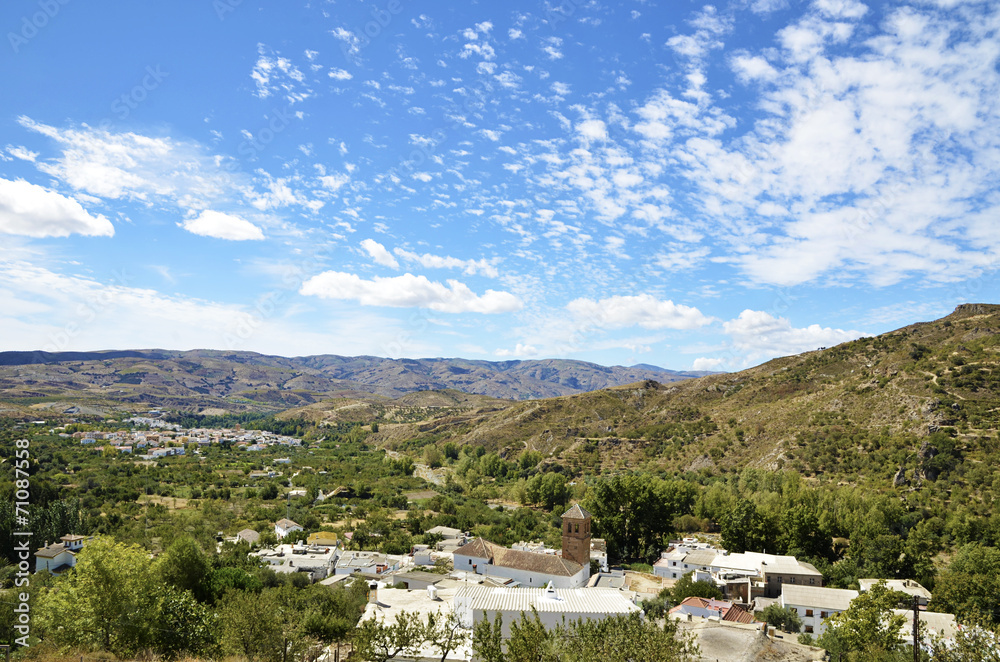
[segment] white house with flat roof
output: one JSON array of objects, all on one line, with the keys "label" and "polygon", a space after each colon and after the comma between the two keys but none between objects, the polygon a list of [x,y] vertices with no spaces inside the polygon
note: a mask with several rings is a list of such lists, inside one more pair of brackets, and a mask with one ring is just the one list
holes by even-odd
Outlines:
[{"label": "white house with flat roof", "polygon": [[465,627],[472,628],[486,618],[492,622],[499,613],[502,618],[504,639],[510,636],[510,624],[520,619],[522,614],[536,611],[543,625],[551,629],[565,622],[569,623],[578,620],[602,620],[609,617],[642,611],[618,590],[610,588],[578,588],[574,589],[528,588],[488,587],[481,584],[460,588],[454,599],[454,611]]},{"label": "white house with flat roof", "polygon": [[885,579],[863,578],[858,580],[860,591],[863,592],[870,590],[873,586],[880,582],[885,582],[887,588],[891,590],[901,592],[917,598],[919,605],[926,607],[930,601],[932,596],[931,592],[929,591],[919,583],[910,579],[897,580],[893,579]]},{"label": "white house with flat roof", "polygon": [[796,610],[802,622],[804,632],[818,636],[826,631],[825,619],[848,609],[852,600],[860,593],[852,590],[785,584],[782,590],[779,603],[782,607]]}]

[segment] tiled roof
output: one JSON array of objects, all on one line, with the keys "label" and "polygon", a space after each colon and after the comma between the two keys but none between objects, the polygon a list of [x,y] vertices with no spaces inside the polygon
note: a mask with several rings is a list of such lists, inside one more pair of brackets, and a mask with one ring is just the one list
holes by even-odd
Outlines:
[{"label": "tiled roof", "polygon": [[276,526],[287,530],[292,527],[300,527],[300,525],[291,520],[284,518],[276,522]]},{"label": "tiled roof", "polygon": [[454,555],[466,556],[480,558],[490,559],[492,556],[488,547],[489,544],[482,537],[478,537],[473,540],[468,542],[455,550]]},{"label": "tiled roof", "polygon": [[571,508],[562,515],[563,519],[569,518],[570,519],[587,519],[592,517],[590,513],[584,509],[578,504],[574,504]]},{"label": "tiled roof", "polygon": [[252,543],[258,542],[260,539],[260,535],[258,532],[251,529],[244,529],[237,533],[236,537]]},{"label": "tiled roof", "polygon": [[687,598],[678,605],[671,609],[669,613],[688,613],[684,607],[696,608],[718,613],[721,619],[725,621],[749,624],[755,622],[754,616],[741,606],[728,601],[723,601],[692,596]]},{"label": "tiled roof", "polygon": [[54,558],[65,551],[75,555],[73,551],[68,550],[63,543],[54,543],[39,549],[35,552],[36,557],[49,558]]},{"label": "tiled roof", "polygon": [[513,550],[491,543],[481,538],[477,538],[454,552],[454,555],[486,559],[493,565],[501,567],[557,576],[573,577],[583,569],[582,565],[555,555]]}]

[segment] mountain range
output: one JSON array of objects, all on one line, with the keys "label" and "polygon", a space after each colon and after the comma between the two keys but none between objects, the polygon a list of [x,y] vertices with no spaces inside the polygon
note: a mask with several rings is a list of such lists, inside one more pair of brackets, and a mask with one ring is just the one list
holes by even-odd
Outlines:
[{"label": "mountain range", "polygon": [[64,404],[98,410],[114,406],[183,409],[189,411],[276,411],[343,396],[397,398],[413,392],[449,389],[496,398],[519,400],[543,398],[579,393],[650,379],[665,383],[703,376],[706,372],[679,372],[648,365],[607,367],[582,361],[558,359],[496,362],[438,358],[416,359],[392,359],[369,356],[349,357],[326,355],[288,358],[247,352],[205,350],[173,351],[151,349],[95,352],[0,352],[0,400],[27,405]]}]

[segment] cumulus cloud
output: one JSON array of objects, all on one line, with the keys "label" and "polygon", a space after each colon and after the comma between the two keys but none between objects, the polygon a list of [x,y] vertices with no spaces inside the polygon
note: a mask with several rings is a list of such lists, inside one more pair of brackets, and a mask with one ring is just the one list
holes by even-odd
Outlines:
[{"label": "cumulus cloud", "polygon": [[302,285],[300,294],[332,299],[353,300],[365,306],[416,307],[451,313],[464,313],[471,312],[489,314],[513,312],[521,309],[522,303],[519,298],[508,292],[489,290],[479,296],[466,285],[456,280],[447,280],[445,284],[408,273],[395,277],[376,277],[370,280],[365,280],[354,274],[334,271],[327,271],[311,278]]},{"label": "cumulus cloud", "polygon": [[612,329],[639,326],[649,329],[692,329],[704,326],[712,322],[712,318],[704,315],[697,308],[676,304],[669,300],[659,300],[648,294],[634,296],[616,296],[598,300],[586,298],[578,298],[567,304],[567,309],[577,320],[599,327]]},{"label": "cumulus cloud", "polygon": [[713,371],[720,367],[724,363],[724,359],[719,358],[701,357],[694,360],[691,368],[696,371]]},{"label": "cumulus cloud", "polygon": [[196,217],[184,221],[178,225],[190,232],[197,235],[235,241],[250,240],[261,240],[265,238],[261,229],[252,223],[238,216],[210,210],[204,210]]},{"label": "cumulus cloud", "polygon": [[103,215],[95,216],[86,211],[80,203],[75,200],[40,186],[19,179],[13,181],[0,178],[0,232],[33,237],[64,237],[74,234],[93,236],[114,236],[114,225]]},{"label": "cumulus cloud", "polygon": [[383,245],[371,239],[365,239],[360,242],[361,246],[377,264],[395,269],[399,269],[399,263]]},{"label": "cumulus cloud", "polygon": [[735,349],[745,354],[750,361],[764,357],[782,356],[795,354],[835,345],[867,335],[861,331],[826,328],[816,324],[801,328],[793,327],[788,319],[774,316],[767,312],[745,309],[738,317],[723,324],[723,331],[730,336]]},{"label": "cumulus cloud", "polygon": [[764,57],[760,56],[737,55],[731,61],[732,68],[742,82],[747,82],[757,80],[774,80],[778,75],[777,71]]},{"label": "cumulus cloud", "polygon": [[587,141],[604,140],[607,138],[607,127],[604,121],[594,119],[590,119],[579,123],[576,128],[578,133]]}]

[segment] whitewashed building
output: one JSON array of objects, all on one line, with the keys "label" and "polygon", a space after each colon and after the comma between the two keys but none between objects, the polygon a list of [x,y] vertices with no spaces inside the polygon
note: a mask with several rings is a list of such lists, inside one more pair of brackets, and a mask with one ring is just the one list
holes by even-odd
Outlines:
[{"label": "whitewashed building", "polygon": [[492,622],[498,613],[502,616],[504,638],[509,637],[510,624],[520,619],[522,614],[530,614],[535,609],[541,621],[548,629],[578,620],[601,620],[610,616],[627,615],[641,610],[617,590],[600,588],[557,589],[552,587],[530,589],[501,587],[471,586],[459,590],[454,599],[454,611],[464,627],[472,628],[485,618]]},{"label": "whitewashed building", "polygon": [[780,597],[780,603],[782,607],[795,609],[802,622],[804,632],[818,636],[826,632],[826,619],[847,609],[854,598],[858,596],[858,591],[809,586],[785,584]]}]

